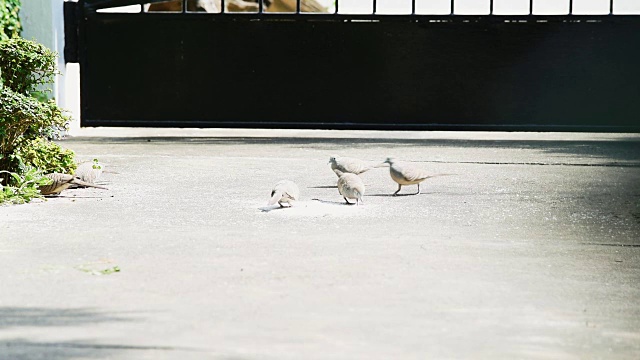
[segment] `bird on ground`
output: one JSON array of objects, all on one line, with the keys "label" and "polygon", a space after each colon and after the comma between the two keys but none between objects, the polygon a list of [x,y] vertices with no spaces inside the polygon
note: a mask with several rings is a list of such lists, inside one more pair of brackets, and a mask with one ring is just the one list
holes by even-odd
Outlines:
[{"label": "bird on ground", "polygon": [[347,203],[348,204],[353,205],[347,199],[354,199],[356,200],[355,204],[363,203],[362,197],[364,196],[365,190],[365,186],[363,182],[359,176],[355,174],[351,173],[343,173],[338,170],[337,173],[339,173],[339,177],[337,185],[339,192]]},{"label": "bird on ground", "polygon": [[[103,172],[104,166],[100,163],[97,160],[80,163],[74,172],[74,176],[85,182],[90,184],[94,184],[99,179]],[[72,188],[77,187],[85,187],[84,185],[72,184],[70,187]]]},{"label": "bird on ground", "polygon": [[398,184],[398,190],[393,195],[397,195],[400,191],[403,185],[411,185],[415,184],[419,187],[416,195],[420,194],[420,183],[425,180],[432,177],[448,175],[450,174],[429,174],[424,170],[415,166],[416,165],[396,161],[393,157],[389,157],[383,162],[389,164],[390,174],[391,178]]},{"label": "bird on ground", "polygon": [[49,184],[40,186],[39,188],[41,195],[59,195],[63,191],[73,184],[89,187],[100,188],[100,189],[109,190],[105,187],[96,185],[85,182],[76,177],[72,175],[59,173],[52,173],[44,175],[53,181]]},{"label": "bird on ground", "polygon": [[363,173],[374,168],[386,166],[385,164],[373,165],[364,161],[355,158],[345,157],[341,157],[336,155],[332,155],[327,163],[331,165],[331,169],[335,172],[338,177],[340,176],[337,172],[344,173],[350,173],[358,175]]},{"label": "bird on ground", "polygon": [[290,208],[293,204],[293,202],[299,199],[299,189],[297,185],[293,182],[289,180],[282,180],[274,185],[268,205],[273,205],[277,203],[282,207],[284,207],[283,203],[288,203]]}]

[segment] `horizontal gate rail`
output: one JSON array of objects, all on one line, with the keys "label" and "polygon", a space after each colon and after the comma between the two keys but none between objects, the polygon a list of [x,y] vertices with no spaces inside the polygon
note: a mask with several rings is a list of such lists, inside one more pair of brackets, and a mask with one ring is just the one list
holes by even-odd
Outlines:
[{"label": "horizontal gate rail", "polygon": [[[339,14],[340,1],[336,1],[333,13],[303,13],[297,0],[295,13],[267,13],[261,6],[258,12],[186,12],[186,0],[182,0],[182,12],[148,12],[143,6],[160,0],[82,0],[65,11],[70,39],[77,34],[77,42],[68,42],[69,61],[77,60],[81,66],[82,126],[266,127],[388,129],[414,129],[640,131],[640,15],[614,15],[614,1],[610,1],[609,15],[575,15],[572,0],[566,15],[536,15],[531,0],[528,15],[494,15],[494,1],[489,1],[489,14],[471,15],[456,14],[456,1],[452,0],[450,15],[416,14],[416,1],[411,2],[411,15],[378,14],[375,0],[371,14]],[[139,13],[112,13],[99,10],[140,4]]]},{"label": "horizontal gate rail", "polygon": [[[167,2],[167,0],[85,0],[84,9],[91,11],[95,11],[101,9],[126,6],[135,5],[140,5]],[[225,0],[220,0],[222,5],[220,13],[232,14],[242,16],[243,12],[225,12]],[[489,16],[494,14],[495,0],[488,0],[489,10]],[[569,7],[568,15],[573,15],[574,4],[574,0],[567,0]],[[334,10],[333,14],[339,14],[340,4],[339,0],[334,0]],[[615,0],[609,0],[609,14],[613,16],[614,10]],[[450,15],[455,15],[456,4],[456,0],[451,0],[450,8],[451,10]],[[416,0],[411,0],[411,16],[416,14]],[[535,0],[529,0],[529,15],[533,15]],[[370,0],[373,6],[373,14],[377,13],[377,0]],[[263,5],[264,1],[257,1],[259,5],[259,9],[257,13],[264,13]],[[297,6],[296,13],[300,13],[301,5],[301,0],[296,0]],[[186,9],[186,4],[188,0],[182,0],[182,9]]]}]

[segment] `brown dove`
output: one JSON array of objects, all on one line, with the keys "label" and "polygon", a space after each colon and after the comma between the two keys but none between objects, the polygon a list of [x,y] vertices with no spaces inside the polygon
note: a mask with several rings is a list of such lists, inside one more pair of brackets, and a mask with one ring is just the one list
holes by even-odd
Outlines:
[{"label": "brown dove", "polygon": [[107,190],[106,187],[99,186],[87,183],[72,175],[65,174],[59,173],[52,173],[44,175],[53,181],[48,185],[44,185],[39,187],[40,193],[43,195],[59,195],[63,191],[73,184],[79,185],[87,187],[91,187],[103,189]]}]

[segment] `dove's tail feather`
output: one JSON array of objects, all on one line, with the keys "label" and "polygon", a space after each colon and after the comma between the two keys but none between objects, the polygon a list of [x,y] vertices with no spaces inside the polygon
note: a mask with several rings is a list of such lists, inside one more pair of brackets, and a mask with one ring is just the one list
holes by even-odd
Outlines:
[{"label": "dove's tail feather", "polygon": [[436,174],[430,175],[426,178],[442,177],[443,176],[454,176],[459,174],[449,173],[439,173],[441,174]]},{"label": "dove's tail feather", "polygon": [[268,200],[268,205],[273,205],[277,203],[282,198],[283,192],[280,190],[274,190],[271,195],[271,197],[269,201]]},{"label": "dove's tail feather", "polygon": [[82,181],[78,179],[74,179],[71,183],[76,185],[80,187],[88,187],[97,188],[105,190],[109,190],[106,187],[89,183]]}]

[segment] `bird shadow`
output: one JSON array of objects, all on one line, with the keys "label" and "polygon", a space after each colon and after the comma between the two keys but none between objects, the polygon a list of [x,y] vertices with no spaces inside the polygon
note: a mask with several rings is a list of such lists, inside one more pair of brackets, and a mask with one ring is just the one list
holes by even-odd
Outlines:
[{"label": "bird shadow", "polygon": [[406,193],[392,194],[394,193],[388,194],[368,194],[365,196],[380,197],[403,197],[408,196],[425,195],[434,194],[432,193],[421,192],[422,193]]},{"label": "bird shadow", "polygon": [[266,205],[268,206],[263,206],[258,208],[260,211],[265,213],[270,212],[276,210],[282,210],[290,208],[291,206],[282,207],[278,205]]},{"label": "bird shadow", "polygon": [[106,197],[102,196],[86,196],[70,195],[72,196],[66,195],[44,195],[45,198],[50,199],[57,199],[55,198],[64,199],[102,199]]},{"label": "bird shadow", "polygon": [[323,200],[316,198],[315,198],[311,200],[314,201],[316,201],[324,204],[335,205],[346,206],[357,205],[354,203],[347,203],[343,201],[341,202],[333,201]]},{"label": "bird shadow", "polygon": [[330,186],[312,186],[306,188],[313,189],[332,189],[337,188],[337,185],[334,185]]}]

